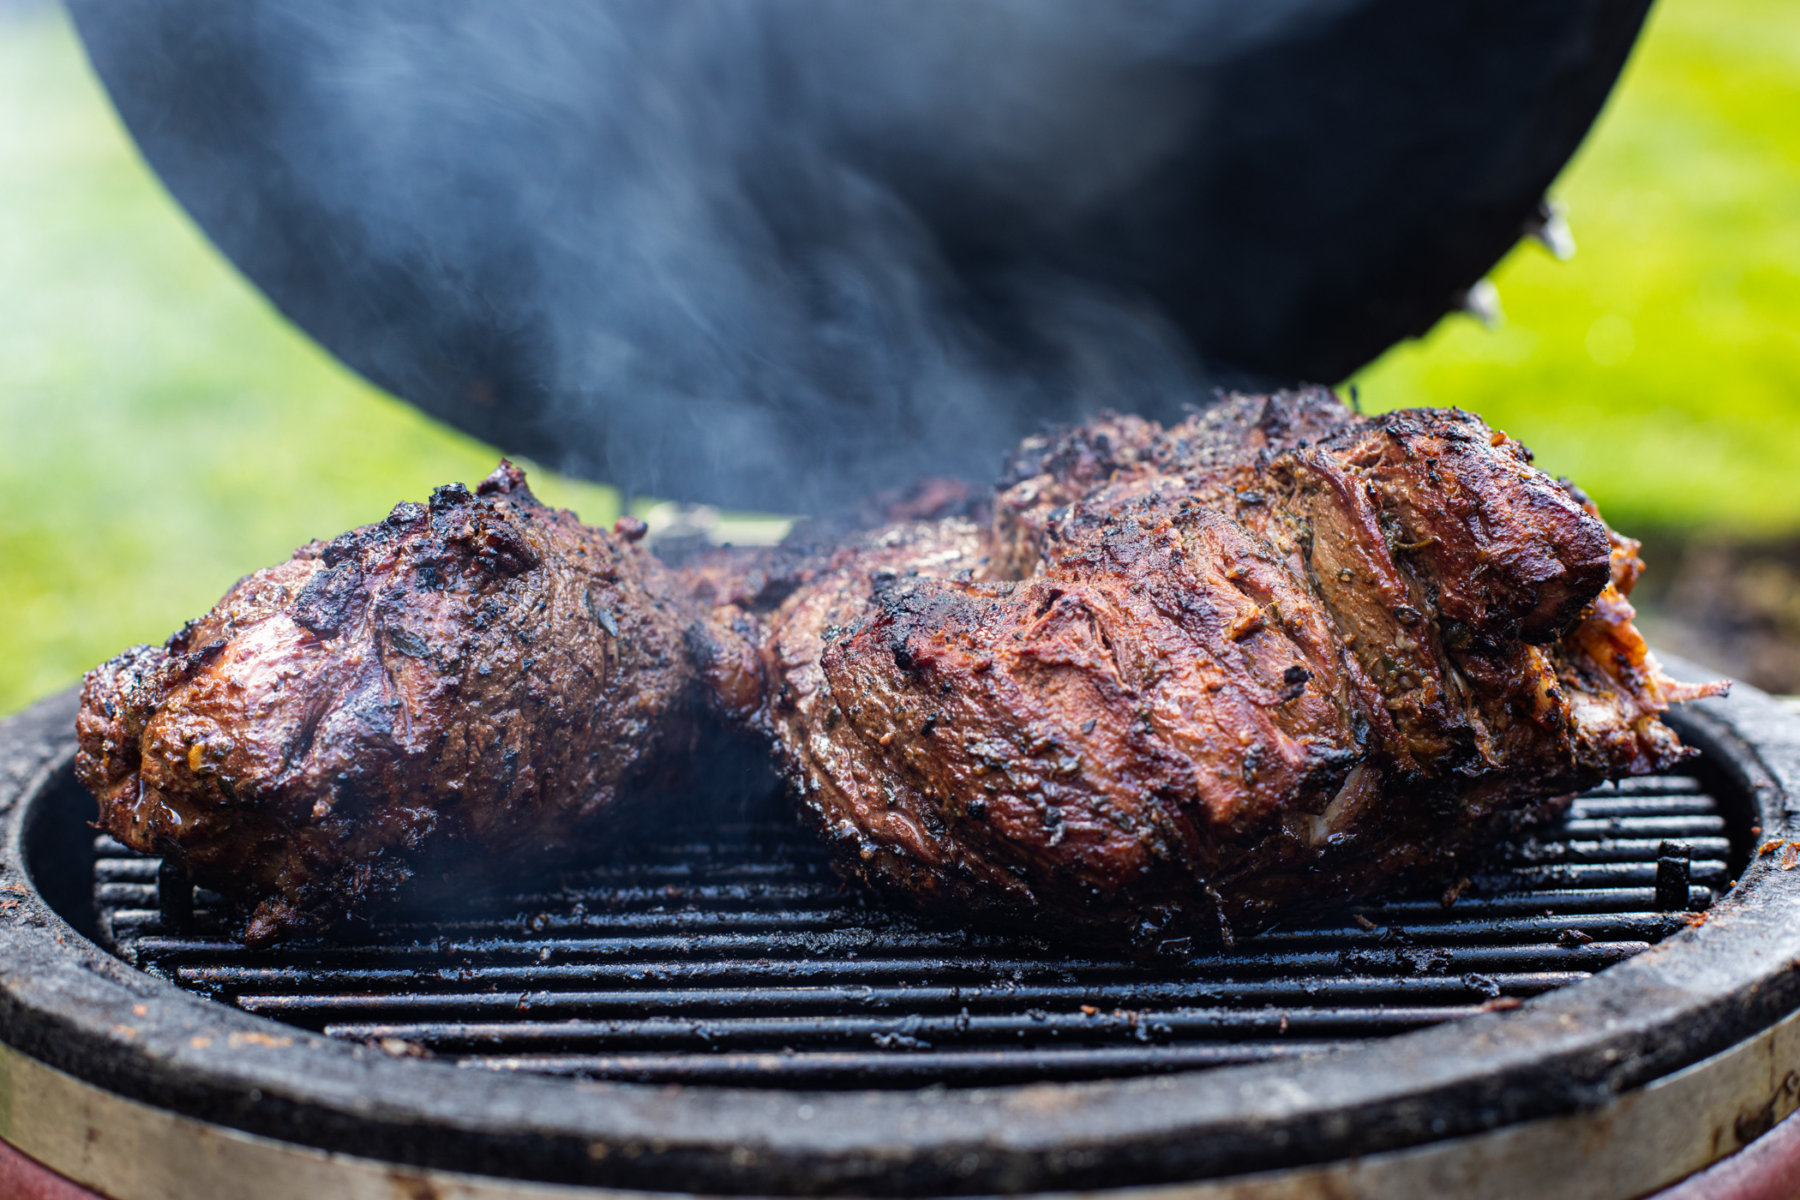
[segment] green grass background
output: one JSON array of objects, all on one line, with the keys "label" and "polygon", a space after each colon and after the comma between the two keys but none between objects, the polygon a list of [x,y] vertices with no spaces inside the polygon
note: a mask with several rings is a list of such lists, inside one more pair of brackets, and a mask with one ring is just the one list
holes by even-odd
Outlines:
[{"label": "green grass background", "polygon": [[[85,668],[133,642],[156,640],[209,605],[240,573],[283,558],[298,543],[364,522],[448,479],[476,479],[492,467],[497,451],[434,423],[351,375],[290,327],[200,236],[136,156],[56,8],[0,9],[0,543],[0,714],[74,682]],[[1569,264],[1523,245],[1495,272],[1507,318],[1496,331],[1457,317],[1363,371],[1356,380],[1366,407],[1456,403],[1474,409],[1533,445],[1543,466],[1578,477],[1621,525],[1754,536],[1800,529],[1800,5],[1790,0],[1663,0],[1606,114],[1557,187],[1581,248]],[[540,493],[596,522],[611,519],[618,501],[609,490],[535,471]]]},{"label": "green grass background", "polygon": [[1607,108],[1552,193],[1567,207],[1579,252],[1563,264],[1534,243],[1521,244],[1494,272],[1506,319],[1492,332],[1465,316],[1446,320],[1421,341],[1399,346],[1358,376],[1363,396],[1377,407],[1454,403],[1473,410],[1533,446],[1541,465],[1579,480],[1620,527],[1757,536],[1800,529],[1800,5],[1790,0],[1661,0]]}]

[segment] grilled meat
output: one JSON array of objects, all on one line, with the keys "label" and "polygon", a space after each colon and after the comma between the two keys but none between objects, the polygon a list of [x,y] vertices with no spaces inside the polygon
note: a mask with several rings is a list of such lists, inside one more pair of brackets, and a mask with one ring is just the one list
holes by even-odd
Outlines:
[{"label": "grilled meat", "polygon": [[[1405,412],[1363,421],[1316,391],[1272,398],[1236,398],[1167,431],[1133,418],[1108,418],[1024,448],[997,500],[993,561],[922,559],[911,573],[862,572],[867,598],[850,619],[836,607],[813,663],[784,655],[773,667],[803,700],[788,710],[777,688],[767,710],[791,778],[850,871],[884,890],[950,913],[975,909],[1154,941],[1230,938],[1286,910],[1358,897],[1400,877],[1451,870],[1472,849],[1559,811],[1569,795],[1604,778],[1667,769],[1684,753],[1657,716],[1672,701],[1703,693],[1662,678],[1629,622],[1630,544],[1615,540],[1584,501],[1530,465],[1525,450],[1463,412]],[[817,626],[807,614],[814,590],[855,595],[840,575],[797,589],[771,627]]]},{"label": "grilled meat", "polygon": [[162,650],[135,649],[90,674],[81,719],[80,777],[101,799],[101,825],[132,846],[181,857],[203,879],[255,904],[249,940],[322,926],[423,867],[470,853],[524,855],[602,835],[612,814],[704,735],[705,721],[758,732],[847,873],[925,910],[1157,941],[1232,939],[1287,911],[1363,896],[1396,879],[1450,871],[1478,846],[1558,812],[1568,795],[1605,778],[1665,769],[1686,753],[1658,717],[1672,702],[1717,690],[1676,685],[1659,674],[1629,620],[1636,545],[1611,535],[1585,498],[1533,468],[1524,449],[1464,412],[1421,410],[1363,419],[1315,391],[1228,400],[1171,428],[1111,415],[1021,446],[991,503],[943,483],[883,499],[865,531],[806,534],[772,550],[704,552],[668,569],[630,543],[538,506],[509,467],[469,494],[452,490],[247,579]]},{"label": "grilled meat", "polygon": [[214,609],[158,648],[139,647],[89,674],[80,712],[78,774],[100,800],[102,827],[130,847],[178,857],[195,875],[254,906],[244,935],[252,944],[319,928],[394,888],[423,862],[444,865],[459,853],[529,856],[581,837],[693,741],[697,681],[684,641],[694,616],[684,588],[626,532],[612,537],[535,501],[516,467],[504,463],[472,493],[459,484],[437,489],[428,505],[402,503],[382,522],[301,549],[291,561],[244,578]]}]

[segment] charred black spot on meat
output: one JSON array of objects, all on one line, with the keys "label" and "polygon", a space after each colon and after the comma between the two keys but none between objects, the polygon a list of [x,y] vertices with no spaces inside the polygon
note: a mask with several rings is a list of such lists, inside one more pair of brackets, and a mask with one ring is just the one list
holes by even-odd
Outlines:
[{"label": "charred black spot on meat", "polygon": [[429,503],[430,510],[438,511],[470,503],[474,496],[464,484],[458,482],[440,486],[432,492]]},{"label": "charred black spot on meat", "polygon": [[364,578],[360,565],[356,561],[344,558],[341,551],[334,565],[317,573],[310,579],[294,602],[290,615],[296,623],[323,637],[334,636],[353,620],[365,603]]}]

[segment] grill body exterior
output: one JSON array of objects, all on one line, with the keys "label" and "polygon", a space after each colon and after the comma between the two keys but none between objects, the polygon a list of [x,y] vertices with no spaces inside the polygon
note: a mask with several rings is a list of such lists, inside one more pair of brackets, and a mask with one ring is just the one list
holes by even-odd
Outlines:
[{"label": "grill body exterior", "polygon": [[1564,828],[1504,854],[1449,907],[1428,896],[1368,907],[1347,922],[1280,930],[1228,954],[1135,964],[911,924],[838,889],[805,839],[752,817],[700,845],[700,824],[538,888],[469,898],[430,914],[399,911],[336,941],[258,958],[222,937],[209,903],[168,872],[95,839],[71,771],[73,696],[55,697],[0,727],[0,1137],[55,1172],[116,1198],[229,1194],[389,1196],[572,1196],[600,1191],[764,1195],[933,1195],[1117,1190],[1186,1196],[1646,1195],[1734,1153],[1800,1105],[1800,842],[1800,718],[1750,688],[1677,714],[1681,734],[1703,752],[1693,776],[1644,781],[1582,797]]}]

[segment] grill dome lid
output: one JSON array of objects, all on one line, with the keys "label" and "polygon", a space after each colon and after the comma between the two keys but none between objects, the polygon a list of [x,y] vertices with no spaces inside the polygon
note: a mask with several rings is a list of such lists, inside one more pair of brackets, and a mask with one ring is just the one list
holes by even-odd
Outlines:
[{"label": "grill dome lid", "polygon": [[929,472],[989,478],[1003,450],[1042,424],[1106,405],[1168,417],[1220,385],[1338,379],[1441,316],[1519,237],[1603,102],[1640,26],[1648,0],[1542,0],[1446,5],[1424,0],[1156,0],[1098,7],[1083,0],[995,0],[923,6],[906,0],[780,0],[740,6],[644,5],[598,0],[497,7],[474,0],[72,0],[90,57],[149,161],[200,225],[281,310],[354,369],[421,408],[510,451],[634,491],[745,507],[819,510],[851,493]]}]

